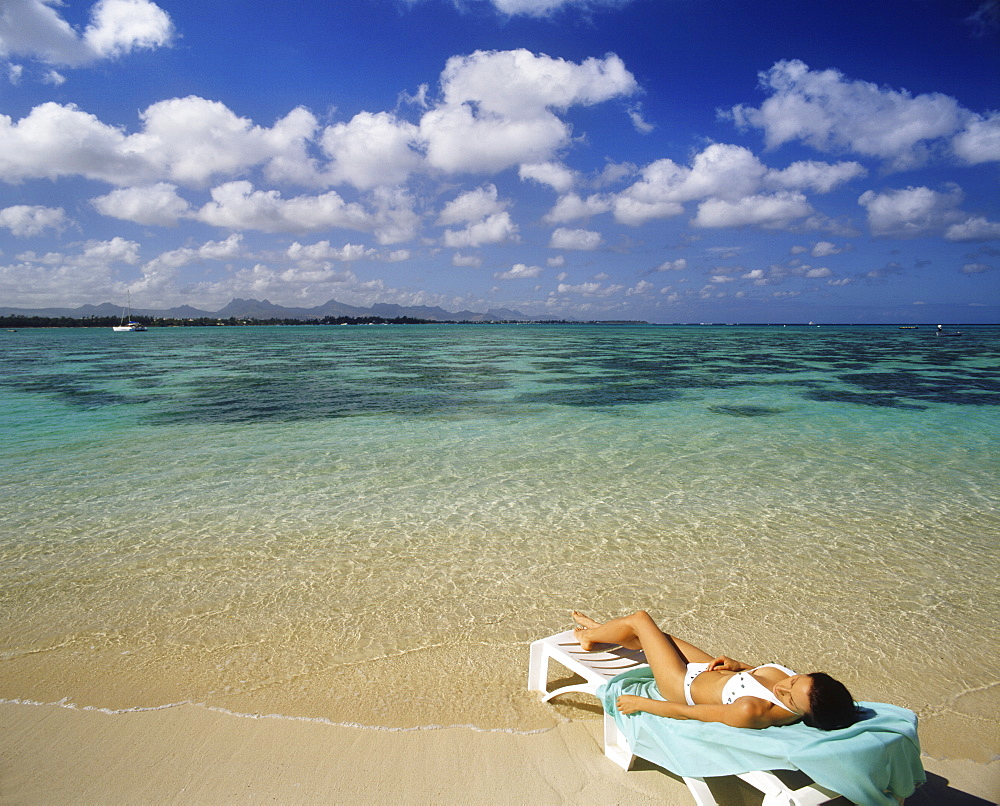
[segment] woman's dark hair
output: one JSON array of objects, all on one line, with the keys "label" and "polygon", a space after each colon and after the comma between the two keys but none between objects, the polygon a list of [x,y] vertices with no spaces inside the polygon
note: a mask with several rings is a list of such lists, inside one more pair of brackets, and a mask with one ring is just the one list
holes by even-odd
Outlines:
[{"label": "woman's dark hair", "polygon": [[840,682],[823,672],[813,672],[808,675],[812,681],[810,696],[810,712],[802,718],[806,724],[827,731],[848,727],[860,719],[860,711],[846,687]]}]

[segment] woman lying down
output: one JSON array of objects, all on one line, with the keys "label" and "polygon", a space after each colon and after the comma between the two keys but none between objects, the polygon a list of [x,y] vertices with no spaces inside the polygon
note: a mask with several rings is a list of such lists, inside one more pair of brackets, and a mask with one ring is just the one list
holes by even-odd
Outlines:
[{"label": "woman lying down", "polygon": [[827,731],[847,727],[859,719],[858,707],[844,685],[823,672],[799,674],[774,662],[754,667],[725,656],[714,657],[689,643],[662,631],[645,611],[601,623],[574,610],[573,617],[578,626],[573,632],[581,646],[588,651],[596,644],[614,644],[643,651],[664,701],[631,695],[621,695],[617,700],[617,709],[625,715],[641,711],[665,717],[723,723],[735,727],[760,729],[772,726],[789,724],[801,719],[807,724]]}]

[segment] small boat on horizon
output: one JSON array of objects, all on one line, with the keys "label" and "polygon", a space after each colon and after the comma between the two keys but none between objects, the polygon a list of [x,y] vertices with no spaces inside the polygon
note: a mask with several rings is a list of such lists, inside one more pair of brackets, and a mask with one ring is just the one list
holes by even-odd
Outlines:
[{"label": "small boat on horizon", "polygon": [[130,290],[127,293],[127,306],[124,308],[120,325],[112,327],[113,331],[118,332],[143,332],[147,330],[146,326],[132,320],[130,296]]}]

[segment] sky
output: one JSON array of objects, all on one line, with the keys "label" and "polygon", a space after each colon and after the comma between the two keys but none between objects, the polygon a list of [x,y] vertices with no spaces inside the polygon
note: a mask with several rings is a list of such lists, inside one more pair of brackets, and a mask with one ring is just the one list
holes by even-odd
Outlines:
[{"label": "sky", "polygon": [[237,297],[307,308],[328,302],[441,306],[447,311],[512,309],[531,316],[658,322],[997,323],[1000,312],[1000,0],[340,0],[253,3],[236,0],[0,0],[0,306],[31,309],[131,301],[136,310],[188,305],[215,312]]}]

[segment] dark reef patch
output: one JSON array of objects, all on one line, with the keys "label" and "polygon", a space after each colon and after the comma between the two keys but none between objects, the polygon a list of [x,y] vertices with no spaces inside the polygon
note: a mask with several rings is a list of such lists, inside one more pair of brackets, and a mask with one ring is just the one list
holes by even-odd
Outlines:
[{"label": "dark reef patch", "polygon": [[787,409],[772,407],[749,405],[712,405],[707,408],[714,413],[738,417],[765,417],[785,413]]}]

